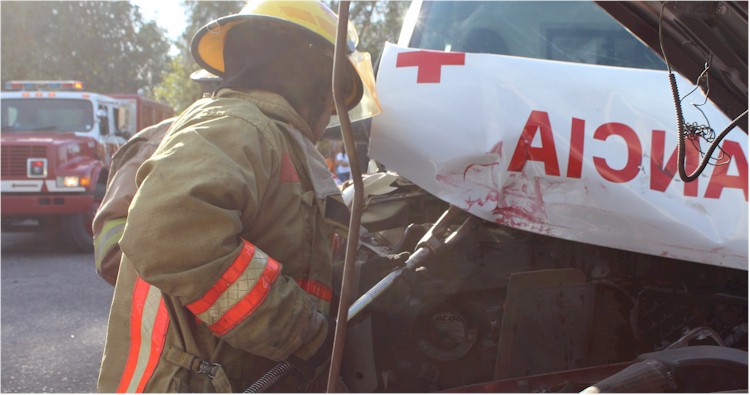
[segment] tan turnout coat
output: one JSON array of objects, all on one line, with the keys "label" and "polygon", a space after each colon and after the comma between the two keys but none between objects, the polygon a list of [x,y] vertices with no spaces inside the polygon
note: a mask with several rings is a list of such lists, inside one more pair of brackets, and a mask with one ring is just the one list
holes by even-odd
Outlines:
[{"label": "tan turnout coat", "polygon": [[[305,359],[317,349],[327,331],[324,314],[328,314],[332,298],[331,246],[334,231],[343,231],[332,219],[345,223],[340,196],[322,158],[310,140],[311,128],[280,95],[261,91],[245,92],[223,89],[212,97],[199,100],[179,116],[154,154],[137,171],[138,190],[130,207],[120,246],[123,256],[117,280],[98,385],[98,391],[193,392],[240,392],[290,353]],[[288,392],[298,390],[293,374],[273,390]]]},{"label": "tan turnout coat", "polygon": [[171,118],[146,128],[134,135],[121,147],[117,151],[113,157],[107,182],[106,192],[94,218],[93,224],[95,265],[97,273],[109,283],[115,285],[122,254],[118,243],[122,235],[126,220],[128,208],[136,192],[136,173],[141,164],[153,154],[175,118]]}]

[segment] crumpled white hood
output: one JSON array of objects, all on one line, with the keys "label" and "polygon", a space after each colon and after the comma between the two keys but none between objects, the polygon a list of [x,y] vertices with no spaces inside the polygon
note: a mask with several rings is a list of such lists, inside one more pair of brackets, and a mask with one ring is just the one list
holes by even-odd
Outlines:
[{"label": "crumpled white hood", "polygon": [[[488,221],[551,236],[642,253],[748,270],[747,136],[738,129],[727,136],[722,145],[726,166],[709,166],[697,181],[685,185],[676,173],[677,146],[675,113],[665,72],[587,65],[503,56],[422,51],[388,44],[381,59],[377,87],[384,112],[373,119],[369,156],[438,197]],[[730,122],[711,102],[701,107],[714,129],[722,129]],[[683,104],[687,122],[707,122],[693,106]],[[681,93],[692,91],[692,83],[678,78]],[[703,96],[698,92],[685,102],[703,103]],[[697,163],[699,153],[688,149],[689,159]]]}]

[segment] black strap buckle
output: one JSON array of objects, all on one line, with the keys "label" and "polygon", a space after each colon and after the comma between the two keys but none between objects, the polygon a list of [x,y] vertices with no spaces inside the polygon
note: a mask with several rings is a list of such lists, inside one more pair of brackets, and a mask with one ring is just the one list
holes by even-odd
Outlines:
[{"label": "black strap buckle", "polygon": [[[216,373],[221,366],[221,365],[217,363],[213,363],[200,359],[194,356],[191,362],[191,370],[196,373],[204,374],[213,380],[215,377]],[[195,365],[197,361],[197,366]]]}]

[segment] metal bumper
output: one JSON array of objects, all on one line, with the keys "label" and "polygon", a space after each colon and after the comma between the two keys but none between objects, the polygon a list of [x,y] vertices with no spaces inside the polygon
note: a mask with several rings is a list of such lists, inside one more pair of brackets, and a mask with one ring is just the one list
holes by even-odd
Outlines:
[{"label": "metal bumper", "polygon": [[32,216],[57,215],[83,213],[90,211],[94,203],[93,195],[87,194],[78,194],[74,195],[66,194],[26,194],[22,195],[16,194],[0,193],[1,213],[4,216]]}]

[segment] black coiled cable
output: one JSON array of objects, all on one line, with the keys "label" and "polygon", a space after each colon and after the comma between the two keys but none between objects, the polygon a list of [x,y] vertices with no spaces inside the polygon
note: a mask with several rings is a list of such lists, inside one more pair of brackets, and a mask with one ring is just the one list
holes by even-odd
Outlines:
[{"label": "black coiled cable", "polygon": [[688,175],[686,171],[684,162],[685,158],[685,141],[686,137],[684,120],[682,116],[682,108],[674,74],[670,72],[669,79],[676,110],[678,131],[678,167],[680,178],[685,182],[690,182],[696,179],[703,171],[709,162],[715,149],[719,146],[719,144],[727,134],[739,124],[743,117],[747,116],[749,110],[746,110],[731,122],[718,136],[711,144],[703,158],[700,165],[693,173]]},{"label": "black coiled cable", "polygon": [[293,367],[288,361],[282,361],[277,364],[253,384],[243,391],[243,393],[261,393],[265,392],[279,380],[287,375]]},{"label": "black coiled cable", "polygon": [[678,169],[680,177],[683,182],[689,182],[693,181],[700,176],[710,160],[714,151],[726,135],[739,124],[740,121],[748,114],[748,110],[746,110],[733,120],[718,136],[712,143],[701,161],[700,165],[693,173],[688,175],[685,168],[685,144],[686,134],[682,108],[675,77],[668,60],[664,49],[663,42],[662,29],[663,13],[667,3],[665,1],[662,5],[659,18],[659,29],[658,29],[661,52],[668,69],[670,86],[671,88],[676,111],[678,131]]}]

